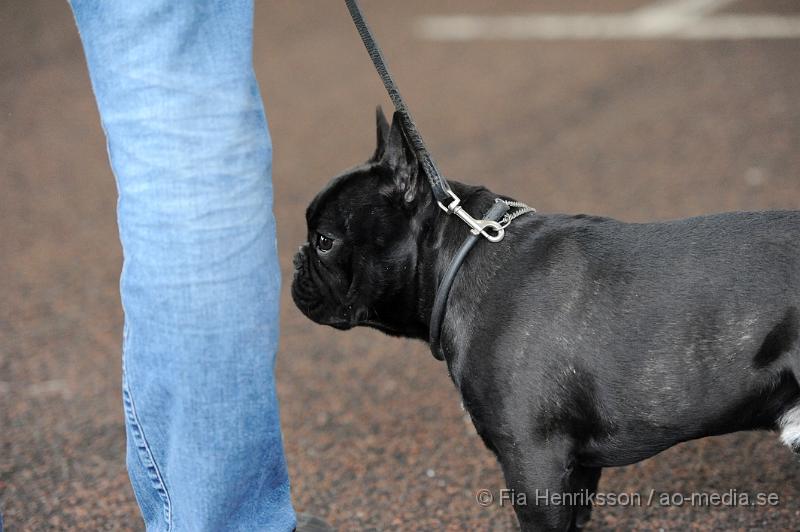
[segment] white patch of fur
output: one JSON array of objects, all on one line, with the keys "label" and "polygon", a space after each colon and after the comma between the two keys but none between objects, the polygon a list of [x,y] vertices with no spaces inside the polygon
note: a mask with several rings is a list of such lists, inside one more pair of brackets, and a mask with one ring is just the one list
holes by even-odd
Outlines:
[{"label": "white patch of fur", "polygon": [[782,415],[779,421],[779,425],[781,429],[781,440],[787,445],[795,449],[800,448],[800,404],[797,404]]}]

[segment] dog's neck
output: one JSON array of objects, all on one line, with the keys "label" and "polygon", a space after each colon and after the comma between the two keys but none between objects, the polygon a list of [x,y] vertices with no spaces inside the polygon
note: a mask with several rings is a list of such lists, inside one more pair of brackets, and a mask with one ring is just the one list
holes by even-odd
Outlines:
[{"label": "dog's neck", "polygon": [[[420,236],[420,241],[416,283],[416,299],[415,330],[420,330],[419,339],[428,340],[432,308],[440,282],[457,251],[469,234],[470,228],[456,216],[447,214],[432,202],[435,213],[426,228],[426,232]],[[452,189],[461,200],[461,206],[476,218],[480,218],[491,206],[497,196],[486,188],[466,185],[456,182],[450,182]],[[470,264],[457,274],[471,275],[480,267],[478,258],[479,254],[471,252],[465,262]],[[505,247],[503,242],[491,243],[479,241],[477,246],[486,245]],[[459,298],[470,297],[460,293]]]},{"label": "dog's neck", "polygon": [[[426,188],[427,197],[423,198],[418,207],[423,214],[418,220],[416,239],[418,252],[415,267],[403,289],[376,309],[375,315],[381,318],[364,324],[389,334],[429,341],[429,329],[433,305],[443,275],[461,245],[469,234],[470,228],[457,216],[448,214],[438,207]],[[477,281],[490,269],[497,267],[498,261],[492,258],[506,255],[509,245],[505,239],[497,243],[490,243],[481,239],[470,253],[458,273],[446,308],[445,323],[453,319],[460,321],[471,319],[471,309],[477,306],[481,297],[475,281],[469,284],[470,290],[459,289],[459,279]],[[491,207],[497,195],[482,187],[472,186],[450,181],[451,189],[461,200],[461,207],[478,219]],[[491,246],[492,253],[480,252],[481,246]]]}]

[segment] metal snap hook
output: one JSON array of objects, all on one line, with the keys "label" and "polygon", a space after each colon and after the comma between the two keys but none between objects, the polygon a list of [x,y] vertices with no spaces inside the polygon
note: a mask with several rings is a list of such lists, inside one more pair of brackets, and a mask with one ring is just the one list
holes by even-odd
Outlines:
[{"label": "metal snap hook", "polygon": [[[504,237],[504,227],[498,222],[490,220],[475,220],[476,223],[480,229],[475,228],[470,231],[476,235],[481,234],[490,241],[494,243],[501,241]],[[491,230],[495,234],[490,234],[487,229]]]},{"label": "metal snap hook", "polygon": [[[452,212],[465,222],[471,228],[471,232],[476,235],[481,234],[491,242],[496,243],[503,239],[504,235],[504,228],[497,222],[490,220],[476,220],[460,206],[456,206]],[[488,228],[492,233],[488,232]]]}]

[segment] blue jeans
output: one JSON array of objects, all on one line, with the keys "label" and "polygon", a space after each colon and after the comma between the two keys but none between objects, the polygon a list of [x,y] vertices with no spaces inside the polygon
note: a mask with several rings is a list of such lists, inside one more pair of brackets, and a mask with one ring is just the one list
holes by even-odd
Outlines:
[{"label": "blue jeans", "polygon": [[295,524],[280,430],[274,377],[280,280],[272,206],[271,143],[252,63],[253,0],[138,0],[116,1],[71,0],[71,5],[78,25],[118,187],[118,222],[124,257],[121,291],[125,320],[123,347],[123,399],[127,433],[127,464],[133,488],[148,530],[291,530]]}]

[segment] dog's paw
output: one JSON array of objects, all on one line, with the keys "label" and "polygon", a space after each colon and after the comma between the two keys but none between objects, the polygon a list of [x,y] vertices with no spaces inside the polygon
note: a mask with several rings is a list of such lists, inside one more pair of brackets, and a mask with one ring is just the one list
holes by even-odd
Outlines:
[{"label": "dog's paw", "polygon": [[573,525],[570,529],[571,531],[576,532],[583,530],[584,528],[589,522],[591,518],[592,508],[590,507],[581,507],[575,510],[575,512]]}]

